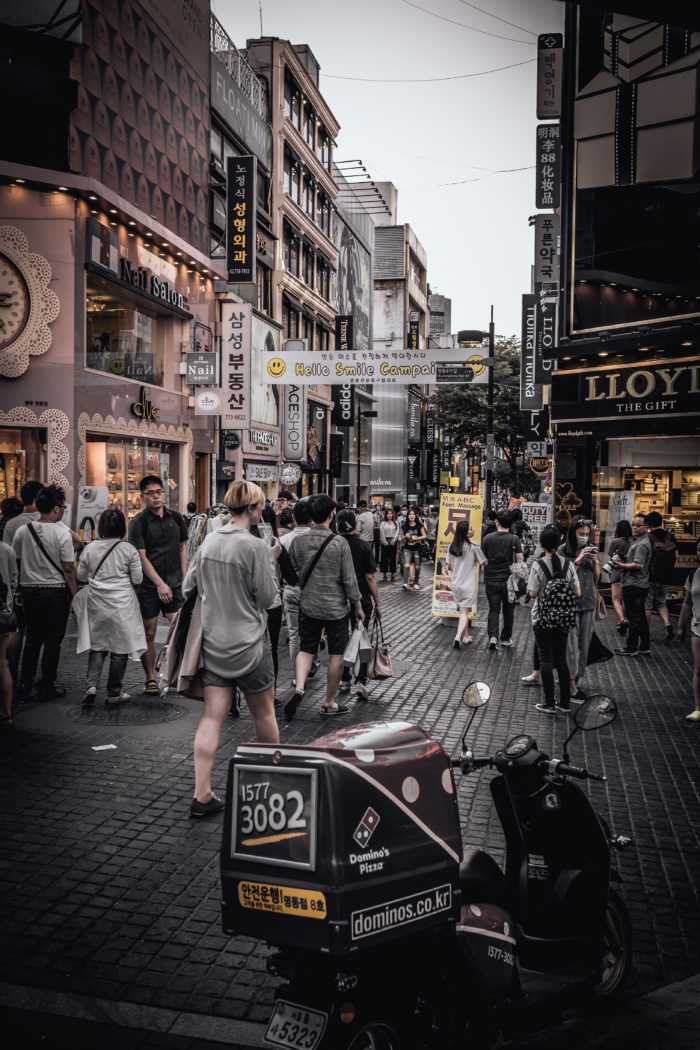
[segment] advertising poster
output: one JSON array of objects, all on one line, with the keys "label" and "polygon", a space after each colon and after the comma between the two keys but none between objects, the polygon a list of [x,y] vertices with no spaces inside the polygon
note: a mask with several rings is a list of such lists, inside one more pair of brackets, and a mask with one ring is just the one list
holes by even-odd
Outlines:
[{"label": "advertising poster", "polygon": [[[83,538],[87,541],[97,537],[97,526],[101,513],[107,508],[109,491],[107,486],[80,486],[78,490],[76,521],[76,531],[83,530]],[[67,512],[64,516],[66,521],[71,520]]]},{"label": "advertising poster", "polygon": [[[616,490],[610,493],[607,521],[605,528],[605,543],[604,547],[605,557],[599,557],[601,566],[609,557],[610,544],[615,537],[616,526],[622,519],[631,522],[634,516],[635,496],[635,491]],[[608,575],[602,571],[601,575],[605,583],[609,580]]]},{"label": "advertising poster", "polygon": [[521,505],[521,509],[523,520],[530,530],[530,534],[536,548],[539,546],[539,536],[541,531],[545,526],[551,515],[551,505],[547,503],[526,502]]},{"label": "advertising poster", "polygon": [[[468,521],[474,527],[474,541],[480,543],[483,511],[483,496],[474,494],[462,493],[446,493],[441,495],[438,524],[436,536],[435,563],[431,612],[435,616],[458,618],[459,611],[452,594],[450,578],[446,571],[444,562],[447,551],[454,538],[457,524],[461,521]],[[475,615],[476,605],[470,611],[470,620]]]}]

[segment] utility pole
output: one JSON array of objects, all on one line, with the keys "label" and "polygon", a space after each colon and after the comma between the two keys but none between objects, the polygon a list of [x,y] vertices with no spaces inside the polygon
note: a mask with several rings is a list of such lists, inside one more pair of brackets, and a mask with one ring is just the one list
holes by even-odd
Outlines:
[{"label": "utility pole", "polygon": [[495,332],[493,314],[493,304],[491,310],[488,337],[490,363],[488,377],[487,400],[487,430],[486,463],[485,499],[484,508],[490,508],[492,504],[493,471],[495,450],[493,409],[494,391],[495,349]]}]

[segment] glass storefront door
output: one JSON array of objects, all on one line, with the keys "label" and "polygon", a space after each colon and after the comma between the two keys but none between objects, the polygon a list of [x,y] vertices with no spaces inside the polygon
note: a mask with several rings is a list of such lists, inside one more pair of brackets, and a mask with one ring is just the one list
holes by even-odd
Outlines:
[{"label": "glass storefront door", "polygon": [[142,510],[139,483],[144,476],[152,474],[161,478],[167,494],[167,504],[170,509],[180,509],[180,445],[142,438],[125,438],[88,434],[86,444],[86,484],[92,486],[106,486],[108,490],[108,506],[122,510],[129,519]]}]

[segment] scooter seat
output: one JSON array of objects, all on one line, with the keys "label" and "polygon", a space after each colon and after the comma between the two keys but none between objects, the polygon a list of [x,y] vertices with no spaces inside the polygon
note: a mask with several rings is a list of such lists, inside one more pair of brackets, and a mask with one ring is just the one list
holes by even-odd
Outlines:
[{"label": "scooter seat", "polygon": [[464,903],[493,903],[508,910],[510,906],[508,885],[505,876],[491,856],[481,850],[467,849],[460,867],[459,878]]}]

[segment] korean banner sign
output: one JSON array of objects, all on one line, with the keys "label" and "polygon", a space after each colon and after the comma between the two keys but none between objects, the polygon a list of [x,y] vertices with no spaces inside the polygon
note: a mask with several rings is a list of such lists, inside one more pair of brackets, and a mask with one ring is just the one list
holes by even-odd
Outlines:
[{"label": "korean banner sign", "polygon": [[250,366],[251,344],[251,305],[223,302],[221,306],[222,340],[221,369],[221,429],[237,430],[248,426],[250,422]]},{"label": "korean banner sign", "polygon": [[227,268],[229,281],[240,283],[254,283],[256,279],[256,160],[254,156],[228,157],[227,218]]}]

